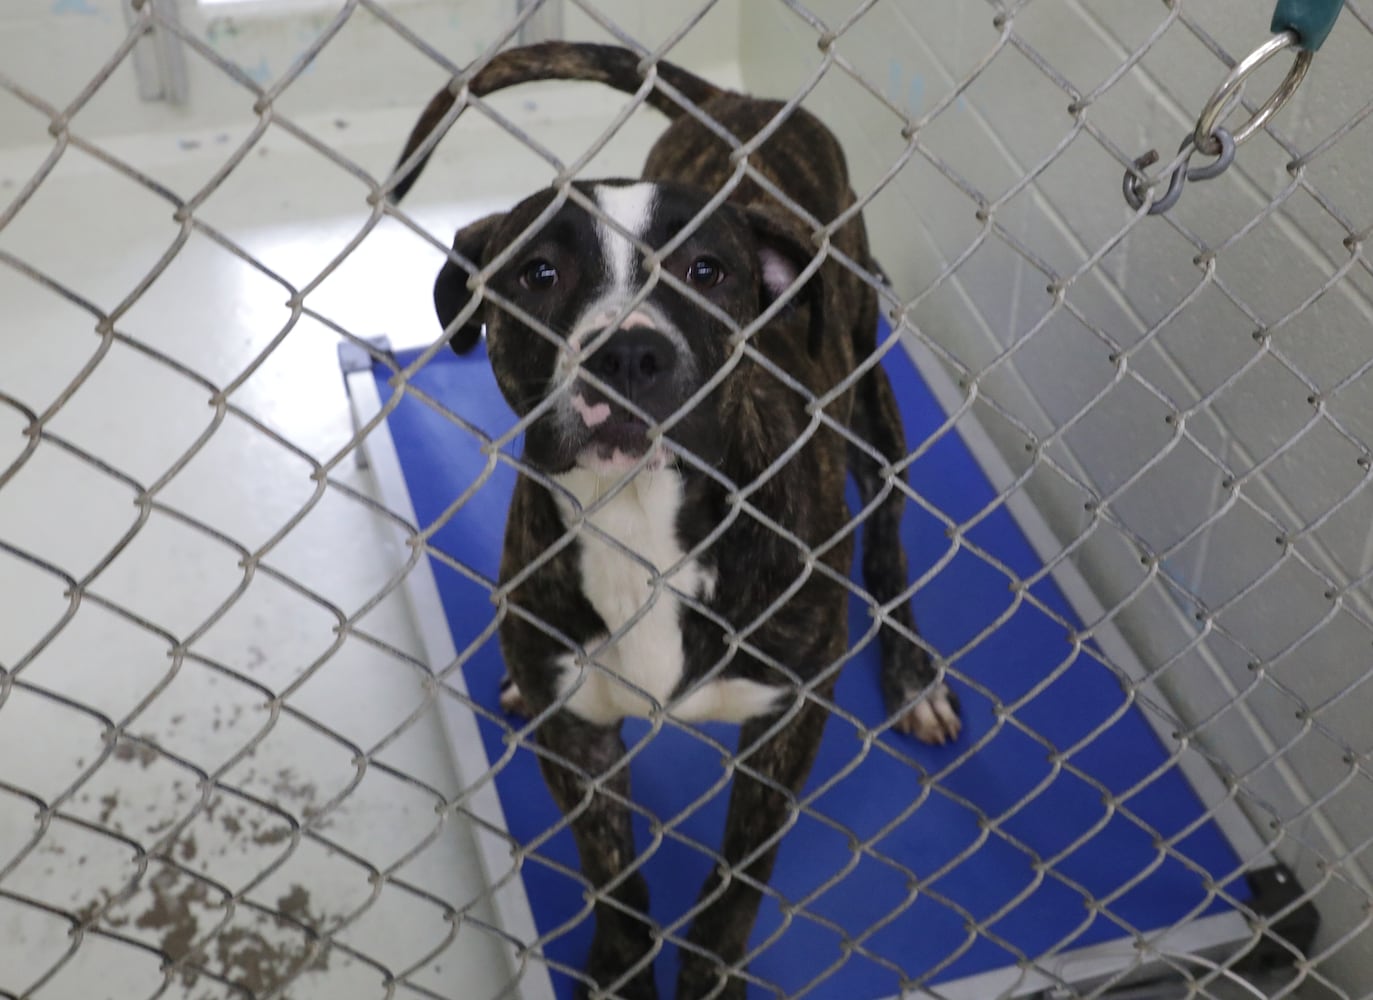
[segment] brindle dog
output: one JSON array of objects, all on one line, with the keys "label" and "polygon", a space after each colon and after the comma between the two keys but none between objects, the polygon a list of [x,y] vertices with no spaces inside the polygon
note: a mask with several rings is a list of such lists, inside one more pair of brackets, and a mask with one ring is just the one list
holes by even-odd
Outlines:
[{"label": "brindle dog", "polygon": [[[456,352],[471,351],[484,330],[494,376],[511,407],[526,420],[524,460],[537,475],[518,478],[507,522],[500,580],[510,588],[499,637],[511,680],[506,705],[548,715],[537,728],[543,772],[559,808],[569,813],[584,875],[599,893],[585,986],[634,1000],[656,997],[651,964],[656,947],[645,880],[635,864],[628,809],[629,777],[618,725],[627,714],[740,722],[738,762],[720,854],[726,863],[708,878],[681,954],[677,997],[745,996],[740,967],[780,837],[813,761],[848,634],[846,578],[852,561],[851,521],[844,497],[846,470],[853,474],[866,510],[862,568],[867,589],[889,616],[880,633],[882,692],[896,729],[941,744],[959,733],[957,702],[916,637],[898,528],[904,500],[889,468],[906,454],[897,402],[880,364],[855,372],[876,351],[877,297],[874,287],[830,255],[815,269],[813,228],[768,192],[782,191],[823,227],[855,205],[840,143],[813,114],[718,88],[663,61],[645,100],[671,119],[637,181],[576,182],[579,200],[551,188],[460,230],[434,288],[435,305]],[[464,82],[474,96],[535,80],[587,80],[634,94],[646,82],[638,57],[623,48],[551,42],[500,53]],[[457,81],[432,99],[409,138],[401,164],[428,140],[463,91]],[[855,213],[830,236],[831,245],[858,266],[876,274],[861,216]],[[713,212],[707,204],[737,174],[733,146],[720,132],[746,143],[766,128],[773,130],[747,161],[764,181],[745,176]],[[510,249],[473,307],[472,277]],[[740,350],[738,333],[768,314],[748,339],[763,361]],[[425,164],[422,159],[394,187],[402,197]]]}]

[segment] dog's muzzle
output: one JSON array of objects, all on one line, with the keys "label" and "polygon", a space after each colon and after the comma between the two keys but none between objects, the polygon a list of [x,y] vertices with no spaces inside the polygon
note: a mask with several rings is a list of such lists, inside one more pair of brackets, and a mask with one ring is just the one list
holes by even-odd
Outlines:
[{"label": "dog's muzzle", "polygon": [[[643,417],[662,419],[673,411],[680,395],[678,381],[681,365],[678,350],[671,339],[656,329],[635,326],[614,331],[582,364],[583,370],[600,384],[632,405],[632,410],[585,378],[578,378],[572,397],[572,406],[589,432],[587,445],[600,459],[632,458],[649,450],[649,424]],[[586,337],[591,342],[605,333],[599,331]]]}]

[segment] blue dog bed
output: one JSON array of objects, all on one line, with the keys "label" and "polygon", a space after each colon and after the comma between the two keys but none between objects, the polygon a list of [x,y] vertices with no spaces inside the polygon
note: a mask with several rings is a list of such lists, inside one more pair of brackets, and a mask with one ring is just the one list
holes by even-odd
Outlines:
[{"label": "blue dog bed", "polygon": [[[1237,855],[1137,708],[1127,707],[1119,679],[1087,651],[1075,651],[1063,625],[1021,598],[1002,569],[949,538],[944,522],[908,503],[902,530],[914,577],[949,559],[913,599],[922,632],[940,652],[957,651],[996,621],[1000,624],[955,663],[966,728],[958,744],[933,749],[892,733],[869,743],[845,717],[832,716],[806,794],[823,789],[786,837],[752,938],[754,997],[802,992],[818,1000],[866,1000],[941,985],[1033,960],[1184,923],[1232,908],[1206,884],[1220,884],[1231,900],[1249,900]],[[695,730],[669,725],[642,748],[648,725],[631,719],[623,732],[631,751],[636,834],[658,924],[673,925],[694,902],[712,861],[697,845],[719,844],[728,789],[710,792],[722,774],[722,747],[733,750],[738,727],[714,723]],[[432,525],[488,468],[477,439],[449,416],[407,392],[387,420],[420,527]],[[558,997],[570,997],[592,933],[586,903],[571,835],[563,828],[526,858],[521,875]],[[433,537],[432,546],[483,580],[495,581],[506,508],[515,473],[501,463]],[[412,379],[415,389],[494,438],[514,422],[480,349],[466,358],[440,353]],[[997,497],[964,440],[949,429],[910,467],[910,485],[934,508],[961,525]],[[532,844],[560,819],[529,749],[520,746],[494,778],[509,831],[521,844]],[[478,642],[495,614],[488,586],[431,559],[449,631],[458,651]],[[499,721],[498,688],[503,666],[494,634],[481,642],[462,668],[471,697],[492,715],[478,720],[488,762],[500,761],[520,720]],[[903,409],[908,443],[914,448],[941,429],[946,416],[903,350],[884,361]],[[1041,562],[1011,515],[1000,505],[967,533],[968,540],[1022,579],[1042,570]],[[841,710],[870,727],[883,722],[875,643],[868,643],[843,671],[836,694]],[[1078,619],[1048,576],[1029,590],[1065,621]],[[676,949],[668,944],[655,967],[663,996],[673,995]],[[870,629],[866,608],[855,598],[850,621],[855,643]],[[372,371],[383,403],[394,391],[384,366]],[[1042,686],[1008,721],[995,711]],[[655,838],[646,815],[679,821]],[[485,770],[486,762],[465,762],[468,776]],[[1106,794],[1129,797],[1112,812]],[[1053,756],[1072,748],[1065,768]],[[1159,844],[1185,832],[1166,852]]]}]

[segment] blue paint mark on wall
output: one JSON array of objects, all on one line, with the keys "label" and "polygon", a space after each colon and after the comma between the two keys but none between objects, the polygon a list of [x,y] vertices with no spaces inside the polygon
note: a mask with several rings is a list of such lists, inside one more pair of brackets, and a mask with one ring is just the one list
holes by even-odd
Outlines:
[{"label": "blue paint mark on wall", "polygon": [[264,85],[270,82],[273,77],[267,58],[264,56],[259,59],[258,63],[254,66],[241,65],[240,67],[247,76],[260,85]]},{"label": "blue paint mark on wall", "polygon": [[65,15],[98,16],[103,12],[89,0],[54,0],[51,7],[51,12],[56,15]]},{"label": "blue paint mark on wall", "polygon": [[924,90],[924,76],[916,72],[912,77],[907,92],[907,102],[906,106],[909,113],[913,115],[918,114],[922,106]]},{"label": "blue paint mark on wall", "polygon": [[911,116],[919,115],[923,102],[925,85],[923,74],[908,69],[901,60],[894,58],[889,61],[888,73],[887,98]]}]

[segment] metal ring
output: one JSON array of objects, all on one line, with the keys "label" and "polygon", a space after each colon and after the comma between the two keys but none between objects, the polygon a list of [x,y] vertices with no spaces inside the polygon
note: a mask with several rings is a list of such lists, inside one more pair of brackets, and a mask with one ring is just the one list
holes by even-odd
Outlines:
[{"label": "metal ring", "polygon": [[[1200,114],[1193,135],[1193,142],[1198,150],[1207,155],[1216,155],[1219,151],[1219,144],[1214,135],[1215,128],[1248,77],[1260,66],[1277,53],[1300,44],[1300,36],[1290,30],[1274,36],[1237,64],[1212,95]],[[1312,61],[1313,53],[1307,49],[1298,53],[1288,74],[1274,92],[1245,124],[1232,132],[1235,145],[1243,143],[1285,105],[1302,81]]]}]

